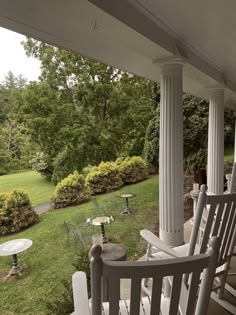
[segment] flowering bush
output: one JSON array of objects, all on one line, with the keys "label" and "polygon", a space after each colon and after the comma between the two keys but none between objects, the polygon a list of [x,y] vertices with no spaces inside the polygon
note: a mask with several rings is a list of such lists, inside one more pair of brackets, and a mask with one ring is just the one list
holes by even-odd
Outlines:
[{"label": "flowering bush", "polygon": [[52,199],[54,203],[54,208],[60,208],[65,207],[71,205],[77,205],[81,203],[90,199],[91,193],[90,189],[85,181],[84,177],[76,171],[72,174],[71,174],[65,178],[59,183],[57,184],[54,195],[53,195]]},{"label": "flowering bush", "polygon": [[124,159],[117,159],[116,163],[119,167],[121,177],[124,183],[127,184],[138,182],[144,180],[148,175],[149,171],[148,166],[146,162],[142,157],[138,156],[134,156],[132,157],[127,157]]},{"label": "flowering bush", "polygon": [[0,235],[6,235],[4,234],[14,233],[33,224],[38,221],[38,216],[32,207],[29,197],[23,190],[13,190],[12,192],[6,193],[1,193],[0,196]]},{"label": "flowering bush", "polygon": [[115,190],[121,187],[123,184],[120,174],[118,165],[116,163],[112,162],[102,162],[97,166],[93,167],[86,177],[87,182],[91,188],[93,194],[96,194],[103,193]]}]

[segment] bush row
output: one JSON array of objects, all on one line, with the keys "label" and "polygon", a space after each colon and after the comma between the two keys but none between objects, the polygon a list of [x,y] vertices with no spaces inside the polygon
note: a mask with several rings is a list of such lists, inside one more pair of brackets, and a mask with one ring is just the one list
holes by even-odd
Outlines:
[{"label": "bush row", "polygon": [[76,205],[88,200],[91,195],[109,192],[120,188],[125,184],[130,184],[144,180],[148,175],[148,165],[142,157],[135,156],[133,157],[120,158],[113,162],[102,162],[97,166],[89,167],[89,173],[86,167],[86,177],[80,174],[76,171],[61,181],[56,187],[55,193],[52,198],[55,208],[65,207],[71,205]]},{"label": "bush row", "polygon": [[24,191],[20,190],[14,190],[9,193],[0,193],[0,235],[6,235],[6,234],[18,232],[23,229],[37,222],[39,217],[32,207],[29,197]]},{"label": "bush row", "polygon": [[75,172],[64,179],[59,183],[57,184],[55,192],[53,196],[54,206],[56,208],[60,208],[65,207],[68,205],[76,205],[88,200],[89,199],[91,195],[91,191],[89,186],[88,185],[85,181],[84,176],[75,171]]}]

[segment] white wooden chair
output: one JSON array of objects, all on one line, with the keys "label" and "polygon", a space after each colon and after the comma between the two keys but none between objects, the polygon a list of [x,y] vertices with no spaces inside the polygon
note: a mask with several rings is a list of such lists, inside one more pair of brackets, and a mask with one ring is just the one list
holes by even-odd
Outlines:
[{"label": "white wooden chair", "polygon": [[[236,314],[236,307],[226,302],[223,298],[224,289],[226,284],[226,279],[236,240],[236,194],[214,195],[207,195],[206,192],[207,187],[203,184],[197,205],[196,214],[190,240],[188,244],[172,248],[161,241],[151,232],[147,230],[142,230],[140,233],[143,238],[148,242],[148,248],[146,256],[146,260],[150,260],[163,259],[171,256],[174,257],[178,257],[202,253],[205,253],[209,245],[209,241],[212,236],[218,236],[220,243],[220,252],[217,270],[216,270],[214,290],[217,290],[217,294],[213,292],[212,297],[220,304],[224,303],[224,307],[233,314]],[[150,294],[151,281],[146,280],[143,287],[146,293]],[[204,222],[202,222],[203,216],[203,212],[205,217]]]},{"label": "white wooden chair", "polygon": [[[231,175],[230,183],[229,188],[226,192],[229,193],[235,193],[236,191],[236,163],[234,162]],[[225,285],[225,289],[232,295],[235,297],[236,297],[236,289],[235,289],[227,283]],[[229,272],[227,276],[236,276],[236,273],[233,273]],[[234,247],[233,256],[236,256],[236,246]]]},{"label": "white wooden chair", "polygon": [[[135,262],[113,262],[103,261],[101,257],[102,251],[100,245],[92,246],[91,255],[91,303],[88,299],[86,275],[82,272],[77,272],[72,276],[73,293],[75,310],[74,315],[155,315],[159,314],[206,315],[219,253],[219,241],[216,237],[212,239],[208,253],[189,257],[163,260],[164,261],[145,262],[141,261]],[[120,279],[131,279],[131,296],[130,300],[120,300]],[[153,289],[150,297],[145,297],[141,298],[141,280],[146,277],[153,277]],[[162,293],[162,282],[164,277],[168,277],[172,289],[170,298],[165,298]],[[107,280],[109,284],[109,302],[102,303],[102,297],[101,288],[103,279]],[[183,280],[184,274],[190,274],[190,279],[188,289]],[[199,293],[198,292],[199,281],[202,271],[203,276]]]}]

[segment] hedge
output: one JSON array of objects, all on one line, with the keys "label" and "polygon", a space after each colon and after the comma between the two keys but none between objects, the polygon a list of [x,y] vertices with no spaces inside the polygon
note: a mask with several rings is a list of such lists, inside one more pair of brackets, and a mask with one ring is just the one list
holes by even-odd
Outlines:
[{"label": "hedge", "polygon": [[137,182],[144,180],[148,176],[149,172],[149,170],[148,166],[146,162],[142,157],[138,156],[134,156],[132,157],[127,157],[124,159],[117,159],[116,163],[119,165],[119,168],[122,180],[125,184],[129,184]]},{"label": "hedge", "polygon": [[97,194],[104,193],[115,190],[123,186],[123,182],[121,178],[119,168],[117,164],[113,162],[102,162],[97,166],[93,167],[89,173],[86,178],[86,180],[89,185],[91,189],[93,194]]},{"label": "hedge", "polygon": [[37,222],[39,217],[32,207],[28,194],[21,190],[13,190],[12,192],[6,193],[0,193],[0,235],[4,235],[17,232]]},{"label": "hedge", "polygon": [[54,208],[60,208],[72,205],[76,205],[81,204],[81,203],[90,199],[91,193],[90,189],[85,181],[83,175],[79,174],[80,173],[76,171],[72,174],[71,174],[65,178],[59,183],[57,184],[54,195],[53,194],[52,200],[54,203]]}]

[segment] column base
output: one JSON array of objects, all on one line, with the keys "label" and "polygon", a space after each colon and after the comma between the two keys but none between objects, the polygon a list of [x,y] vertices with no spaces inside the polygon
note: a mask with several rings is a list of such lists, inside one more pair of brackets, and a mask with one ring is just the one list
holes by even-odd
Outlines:
[{"label": "column base", "polygon": [[162,230],[160,230],[160,239],[168,245],[174,247],[179,246],[184,244],[184,237],[183,230],[182,230],[178,232],[166,232]]}]

